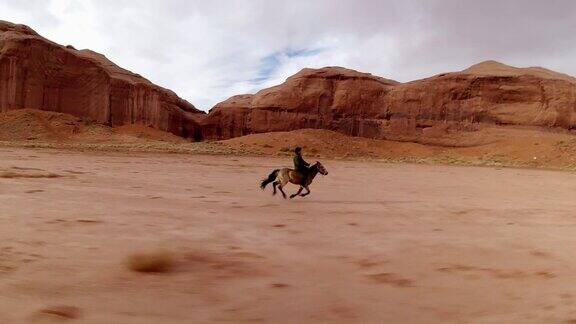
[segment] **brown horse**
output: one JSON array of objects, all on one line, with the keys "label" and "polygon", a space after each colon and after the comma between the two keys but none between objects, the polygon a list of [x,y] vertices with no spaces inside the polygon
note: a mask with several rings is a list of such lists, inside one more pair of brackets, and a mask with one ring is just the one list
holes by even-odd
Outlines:
[{"label": "brown horse", "polygon": [[[260,187],[264,189],[269,183],[273,183],[273,194],[276,195],[276,188],[278,188],[286,200],[286,195],[282,188],[289,182],[300,186],[298,192],[290,196],[291,199],[297,196],[305,197],[311,193],[309,186],[313,181],[317,174],[327,175],[328,172],[321,163],[317,161],[315,164],[310,167],[308,176],[305,183],[302,183],[302,175],[298,172],[292,169],[286,168],[274,170],[266,179],[262,180]],[[307,193],[301,194],[303,189],[307,189]]]}]

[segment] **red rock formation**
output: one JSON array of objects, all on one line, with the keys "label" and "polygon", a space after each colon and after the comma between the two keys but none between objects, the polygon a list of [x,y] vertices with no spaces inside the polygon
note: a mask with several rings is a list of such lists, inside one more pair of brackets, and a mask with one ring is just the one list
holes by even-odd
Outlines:
[{"label": "red rock formation", "polygon": [[228,138],[253,133],[293,130],[303,128],[323,128],[337,130],[351,135],[356,134],[371,135],[362,129],[363,125],[357,123],[357,119],[385,119],[383,107],[386,95],[398,82],[355,71],[337,67],[331,67],[317,70],[307,68],[289,78],[281,85],[263,90],[254,95],[246,95],[236,96],[216,105],[210,112],[204,122],[203,137],[207,139]]},{"label": "red rock formation", "polygon": [[516,68],[492,61],[486,61],[459,72],[442,74],[429,78],[403,84],[395,88],[387,97],[387,111],[395,118],[406,118],[416,120],[416,127],[426,127],[443,121],[468,122],[476,122],[501,124],[571,128],[576,126],[576,79],[569,76],[541,68]]},{"label": "red rock formation", "polygon": [[202,139],[225,139],[242,136],[252,133],[250,118],[251,106],[253,95],[238,95],[232,97],[221,103],[217,104],[201,122],[202,126]]},{"label": "red rock formation", "polygon": [[323,128],[355,136],[409,140],[442,135],[455,123],[460,127],[481,123],[576,128],[576,78],[540,68],[515,68],[491,61],[481,63],[459,72],[443,74],[417,81],[402,83],[343,68],[304,69],[280,85],[260,91],[253,95],[236,96],[216,105],[207,116],[168,90],[155,85],[141,76],[119,67],[98,53],[61,46],[42,37],[28,27],[0,21],[0,111],[29,108],[66,113],[113,126],[135,123],[147,125],[182,136],[200,139],[223,139],[254,133],[293,130],[303,128]]},{"label": "red rock formation", "polygon": [[438,136],[454,123],[464,128],[468,124],[482,123],[564,127],[571,128],[576,127],[576,79],[569,76],[540,68],[515,68],[491,61],[487,61],[460,72],[442,74],[429,78],[403,84],[367,74],[341,68],[331,67],[316,70],[306,69],[289,78],[281,85],[262,90],[254,95],[237,96],[214,106],[206,119],[207,123],[203,130],[203,137],[208,139],[233,137],[251,133],[292,130],[302,128],[323,128],[338,131],[349,135],[375,138],[406,139],[410,140],[424,136]]},{"label": "red rock formation", "polygon": [[146,125],[186,137],[198,137],[200,132],[194,116],[203,113],[171,91],[157,86],[141,76],[119,67],[100,54],[87,50],[78,51],[71,46],[61,46],[42,37],[27,26],[0,21],[0,111],[28,108],[62,112],[114,126],[135,123]]}]

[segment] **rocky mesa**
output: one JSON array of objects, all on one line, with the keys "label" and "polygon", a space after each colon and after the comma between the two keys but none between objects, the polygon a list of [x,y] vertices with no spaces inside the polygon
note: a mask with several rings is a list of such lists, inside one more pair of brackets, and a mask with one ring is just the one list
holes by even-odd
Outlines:
[{"label": "rocky mesa", "polygon": [[253,95],[243,95],[235,96],[215,106],[203,121],[203,138],[210,139],[229,138],[254,133],[278,131],[286,131],[304,128],[315,128],[335,130],[346,134],[371,137],[376,135],[362,128],[372,120],[386,119],[384,108],[386,96],[399,82],[339,67],[328,67],[321,69],[305,69],[290,77],[281,85],[262,90]]},{"label": "rocky mesa", "polygon": [[119,67],[100,54],[89,50],[77,50],[70,46],[62,46],[46,39],[27,26],[0,21],[0,111],[5,112],[11,110],[28,108],[65,113],[111,126],[118,126],[128,124],[141,124],[182,136],[200,139],[200,128],[196,120],[205,114],[198,110],[190,103],[180,98],[173,92],[156,85],[139,75]]},{"label": "rocky mesa", "polygon": [[215,139],[229,138],[254,133],[277,131],[288,131],[303,128],[319,128],[332,130],[354,136],[400,140],[415,140],[429,136],[441,135],[450,128],[471,129],[480,124],[513,125],[572,128],[576,126],[576,79],[567,75],[540,68],[516,68],[493,61],[486,61],[459,72],[441,74],[433,77],[406,83],[401,83],[364,73],[338,67],[328,67],[320,69],[304,69],[280,85],[262,90],[255,94],[235,96],[215,106],[203,121],[202,138]]},{"label": "rocky mesa", "polygon": [[252,94],[238,95],[216,105],[207,115],[173,92],[156,85],[141,76],[118,66],[99,53],[88,50],[77,50],[70,46],[62,46],[44,38],[27,26],[0,21],[0,112],[21,109],[35,109],[65,113],[115,127],[128,124],[140,124],[196,140],[221,140],[250,134],[294,130],[307,128],[333,130],[347,135],[381,139],[413,141],[432,143],[426,139],[443,136],[453,130],[473,130],[482,125],[510,125],[571,128],[576,128],[576,78],[542,68],[518,68],[491,61],[482,62],[462,71],[442,74],[420,80],[404,83],[340,67],[301,70],[281,84]]}]

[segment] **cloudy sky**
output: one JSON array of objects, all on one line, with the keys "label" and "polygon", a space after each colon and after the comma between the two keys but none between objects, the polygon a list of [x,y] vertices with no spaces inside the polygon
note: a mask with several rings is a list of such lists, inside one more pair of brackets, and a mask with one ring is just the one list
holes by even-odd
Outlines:
[{"label": "cloudy sky", "polygon": [[0,0],[0,19],[29,25],[45,37],[65,45],[70,44],[79,49],[88,48],[104,54],[118,65],[143,75],[155,83],[171,89],[201,109],[208,110],[216,103],[234,94],[251,93],[268,86],[280,83],[287,77],[305,67],[343,66],[401,81],[409,81],[442,72],[460,70],[480,61],[491,59],[518,66],[542,66],[576,76],[576,1],[568,0],[402,0],[137,0]]}]

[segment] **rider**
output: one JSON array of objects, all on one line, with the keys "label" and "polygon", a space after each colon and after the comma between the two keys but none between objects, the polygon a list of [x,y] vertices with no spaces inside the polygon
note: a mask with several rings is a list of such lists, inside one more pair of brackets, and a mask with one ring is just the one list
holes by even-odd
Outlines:
[{"label": "rider", "polygon": [[295,154],[293,158],[294,166],[295,170],[301,174],[302,176],[302,181],[301,179],[302,184],[305,184],[306,182],[309,171],[309,168],[310,164],[303,159],[302,154],[302,148],[300,147],[296,147],[294,151]]}]

